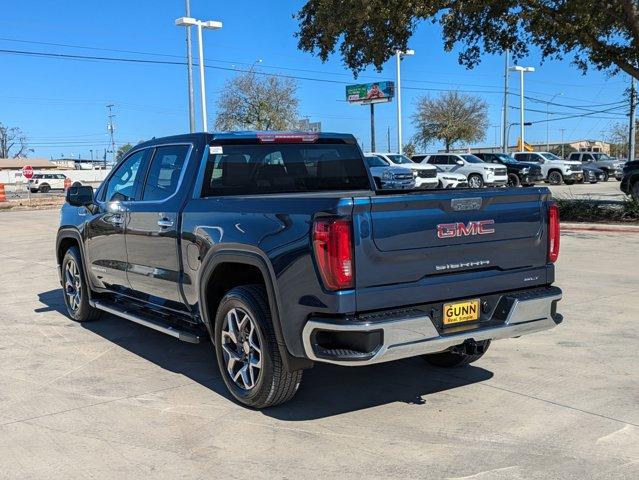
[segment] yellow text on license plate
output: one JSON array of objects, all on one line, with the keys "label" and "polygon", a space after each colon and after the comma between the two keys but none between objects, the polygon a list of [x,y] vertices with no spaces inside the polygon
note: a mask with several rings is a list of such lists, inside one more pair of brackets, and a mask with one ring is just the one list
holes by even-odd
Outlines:
[{"label": "yellow text on license plate", "polygon": [[471,321],[477,320],[479,318],[480,308],[480,299],[473,299],[466,301],[444,304],[443,309],[443,324],[448,325]]}]

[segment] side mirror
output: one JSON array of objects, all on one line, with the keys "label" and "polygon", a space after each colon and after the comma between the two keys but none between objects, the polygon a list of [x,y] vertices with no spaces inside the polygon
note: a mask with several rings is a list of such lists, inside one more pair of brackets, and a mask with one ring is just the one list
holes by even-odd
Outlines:
[{"label": "side mirror", "polygon": [[66,202],[70,205],[80,207],[84,206],[86,207],[92,205],[94,202],[94,194],[93,187],[89,186],[71,186],[66,193]]},{"label": "side mirror", "polygon": [[456,162],[454,162],[458,165],[462,166],[464,165],[464,161],[460,160],[456,160]]}]

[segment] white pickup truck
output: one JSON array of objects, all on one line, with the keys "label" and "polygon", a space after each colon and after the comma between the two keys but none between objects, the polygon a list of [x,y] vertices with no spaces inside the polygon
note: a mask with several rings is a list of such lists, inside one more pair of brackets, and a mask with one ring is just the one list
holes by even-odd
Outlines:
[{"label": "white pickup truck", "polygon": [[515,159],[521,162],[530,162],[540,164],[544,180],[552,185],[560,185],[562,182],[570,185],[583,180],[583,170],[580,162],[565,160],[549,152],[515,152],[513,155]]}]

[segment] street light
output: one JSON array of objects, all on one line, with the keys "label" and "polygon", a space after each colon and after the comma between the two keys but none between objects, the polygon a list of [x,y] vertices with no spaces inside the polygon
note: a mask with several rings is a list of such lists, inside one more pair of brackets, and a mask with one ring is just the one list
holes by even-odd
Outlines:
[{"label": "street light", "polygon": [[522,149],[525,143],[524,130],[524,73],[530,73],[535,71],[534,67],[524,67],[516,65],[516,66],[509,67],[509,71],[514,71],[520,73],[520,133]]},{"label": "street light", "polygon": [[404,56],[412,56],[415,54],[415,50],[409,49],[403,51],[399,49],[396,49],[396,65],[397,85],[396,89],[397,103],[397,122],[398,126],[397,130],[398,136],[398,152],[400,155],[403,153],[402,136],[402,123],[401,100],[401,79],[400,68],[401,58]]},{"label": "street light", "polygon": [[547,143],[547,147],[546,151],[550,151],[549,144],[549,104],[558,96],[563,96],[563,95],[562,91],[552,96],[550,100],[546,103],[546,117]]},{"label": "street light", "polygon": [[187,27],[193,26],[197,26],[198,40],[199,70],[200,74],[200,92],[202,123],[202,128],[204,132],[208,131],[207,119],[206,102],[205,80],[204,69],[204,58],[203,51],[202,30],[205,29],[221,29],[223,25],[221,21],[202,21],[189,17],[182,17],[175,20],[175,25]]}]

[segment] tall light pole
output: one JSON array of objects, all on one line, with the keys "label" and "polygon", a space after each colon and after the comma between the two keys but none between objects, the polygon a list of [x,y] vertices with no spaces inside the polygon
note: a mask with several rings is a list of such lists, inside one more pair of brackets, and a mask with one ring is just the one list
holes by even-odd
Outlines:
[{"label": "tall light pole", "polygon": [[401,58],[404,56],[412,56],[415,54],[414,50],[410,49],[403,51],[397,48],[396,53],[396,73],[397,79],[396,91],[397,103],[398,145],[398,153],[403,154],[402,135],[402,121],[401,88]]},{"label": "tall light pole", "polygon": [[508,124],[508,117],[509,93],[508,89],[509,79],[509,50],[507,49],[504,53],[505,60],[504,73],[504,93],[502,117],[502,153],[508,153],[508,138],[507,134]]},{"label": "tall light pole", "polygon": [[549,100],[551,101],[546,102],[546,125],[547,143],[547,147],[546,151],[550,151],[549,144],[549,104],[558,96],[563,96],[563,93],[557,93]]},{"label": "tall light pole", "polygon": [[200,95],[202,122],[202,131],[207,132],[208,130],[206,103],[206,90],[204,68],[204,60],[202,34],[202,29],[219,29],[223,26],[222,22],[216,21],[202,21],[189,17],[182,17],[175,20],[175,25],[188,27],[193,26],[197,26],[199,64],[200,82]]},{"label": "tall light pole", "polygon": [[564,158],[564,136],[565,128],[562,128],[561,131],[561,150],[562,158]]},{"label": "tall light pole", "polygon": [[[196,127],[195,122],[194,90],[193,81],[193,71],[192,50],[191,31],[190,26],[186,26],[186,39],[187,61],[188,94],[189,118],[189,128],[191,133],[195,132]],[[190,0],[185,0],[185,9],[186,17],[190,17]]]},{"label": "tall light pole", "polygon": [[515,71],[520,73],[520,131],[521,145],[523,149],[525,144],[524,113],[524,74],[527,73],[533,72],[535,71],[534,67],[524,67],[516,65],[517,66],[509,67],[509,71]]}]

